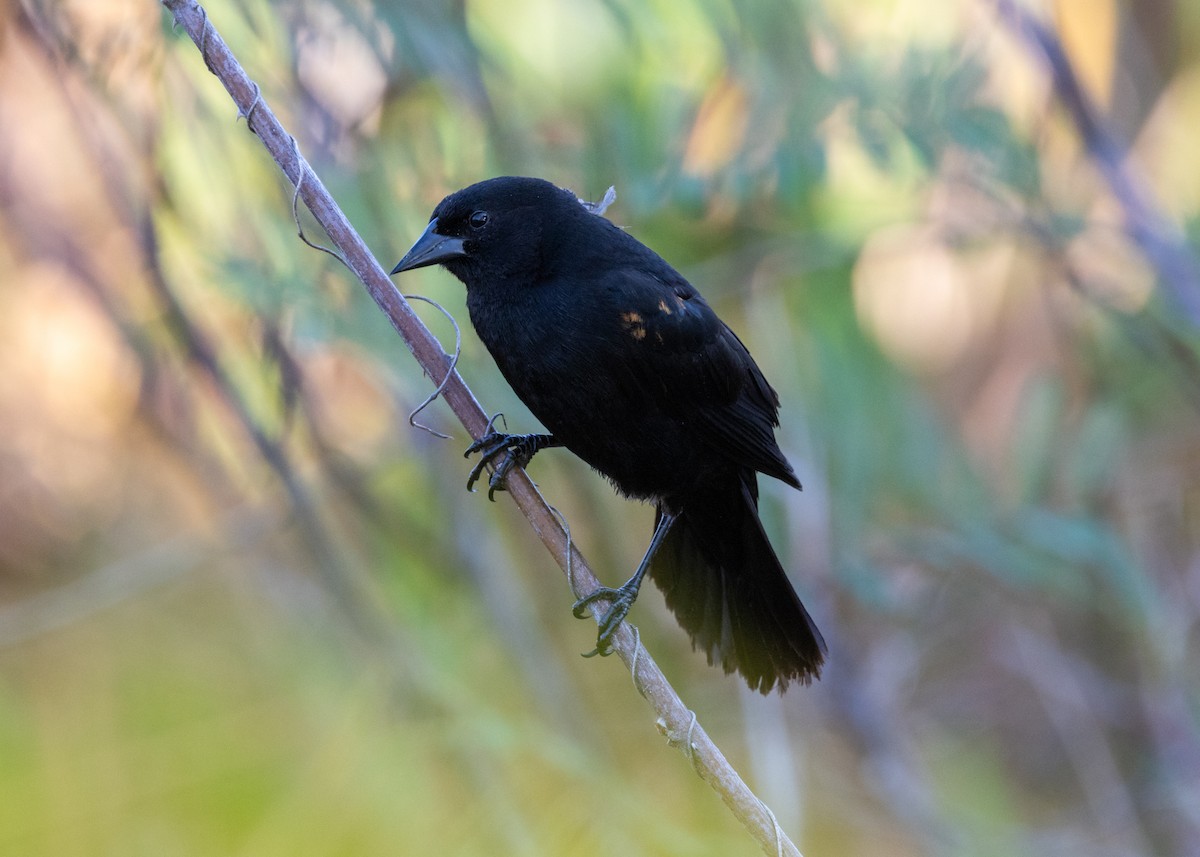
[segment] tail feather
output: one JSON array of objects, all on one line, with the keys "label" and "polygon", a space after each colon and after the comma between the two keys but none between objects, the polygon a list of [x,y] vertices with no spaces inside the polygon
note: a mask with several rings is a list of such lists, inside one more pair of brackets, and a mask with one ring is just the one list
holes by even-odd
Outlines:
[{"label": "tail feather", "polygon": [[650,574],[665,596],[667,605],[690,636],[694,647],[704,650],[710,664],[720,663],[726,672],[738,671],[752,688],[767,694],[777,684],[782,691],[793,680],[806,685],[819,676],[827,649],[822,636],[793,589],[764,532],[757,510],[757,493],[752,473],[735,488],[688,502],[652,560]]}]

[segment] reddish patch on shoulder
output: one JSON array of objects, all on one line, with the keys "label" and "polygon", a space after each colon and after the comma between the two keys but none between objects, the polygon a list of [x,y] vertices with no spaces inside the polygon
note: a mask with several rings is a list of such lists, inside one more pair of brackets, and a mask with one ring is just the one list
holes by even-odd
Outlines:
[{"label": "reddish patch on shoulder", "polygon": [[641,315],[635,311],[627,311],[620,314],[621,321],[624,328],[635,340],[640,341],[644,339],[647,333],[644,321]]}]

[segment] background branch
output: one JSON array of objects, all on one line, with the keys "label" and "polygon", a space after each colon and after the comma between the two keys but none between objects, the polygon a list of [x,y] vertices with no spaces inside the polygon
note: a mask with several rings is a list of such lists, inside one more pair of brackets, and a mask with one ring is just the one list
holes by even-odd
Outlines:
[{"label": "background branch", "polygon": [[1193,327],[1200,327],[1200,266],[1181,233],[1161,212],[1149,187],[1127,160],[1128,149],[1101,115],[1077,75],[1060,40],[1055,33],[1015,0],[993,0],[1001,20],[1045,62],[1056,95],[1071,119],[1084,145],[1123,210],[1126,231],[1155,269],[1170,305],[1187,318]]},{"label": "background branch", "polygon": [[[293,138],[282,127],[255,84],[237,62],[199,4],[177,0],[163,2],[199,48],[207,66],[220,79],[252,131],[257,134],[323,229],[431,379],[440,382],[450,373],[441,395],[474,439],[485,431],[487,415],[457,372],[449,369],[449,356],[401,296],[317,176],[301,156]],[[655,709],[658,725],[673,746],[681,748],[703,780],[713,787],[768,854],[800,854],[775,822],[773,815],[749,789],[676,694],[638,639],[636,631],[626,622],[614,641],[614,650],[630,670],[636,687]],[[535,486],[523,471],[515,471],[507,480],[508,493],[565,572],[576,596],[587,594],[600,584]]]}]

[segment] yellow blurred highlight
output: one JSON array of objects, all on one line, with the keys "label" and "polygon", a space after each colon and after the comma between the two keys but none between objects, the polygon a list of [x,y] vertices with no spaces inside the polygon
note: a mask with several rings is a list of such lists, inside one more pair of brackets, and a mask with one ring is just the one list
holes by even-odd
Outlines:
[{"label": "yellow blurred highlight", "polygon": [[685,172],[708,178],[727,165],[737,153],[745,140],[749,112],[747,95],[743,87],[730,77],[725,77],[709,90],[700,107],[686,144],[683,165]]},{"label": "yellow blurred highlight", "polygon": [[872,334],[889,357],[906,368],[921,373],[937,371],[948,367],[961,355],[976,327],[969,293],[970,282],[949,250],[924,227],[902,225],[877,231],[866,243],[853,272],[853,297],[860,323]]},{"label": "yellow blurred highlight", "polygon": [[860,321],[894,362],[915,373],[935,373],[950,368],[997,326],[1021,256],[1017,244],[1010,241],[995,241],[969,248],[949,246],[933,227],[910,224],[879,229],[865,244],[852,275],[854,303]]},{"label": "yellow blurred highlight", "polygon": [[838,31],[853,41],[855,49],[877,55],[895,55],[897,46],[924,45],[944,45],[958,37],[971,10],[970,4],[947,3],[942,0],[873,0],[873,2],[831,3],[825,11],[837,24]]},{"label": "yellow blurred highlight", "polygon": [[495,46],[498,54],[510,62],[519,58],[522,67],[518,73],[527,74],[543,98],[553,94],[576,93],[602,81],[612,63],[620,61],[626,51],[619,31],[600,4],[565,4],[547,0],[508,0],[504,2],[467,3],[469,24],[484,45]]},{"label": "yellow blurred highlight", "polygon": [[59,428],[80,436],[106,440],[128,420],[136,401],[137,369],[115,336],[113,326],[70,285],[56,268],[38,265],[26,273],[23,307],[12,323],[11,339],[16,366],[5,366],[14,378],[40,403],[42,413]]},{"label": "yellow blurred highlight", "polygon": [[129,460],[117,452],[139,434],[134,417],[140,382],[139,367],[107,319],[63,269],[53,264],[35,263],[9,269],[6,288],[0,300],[0,370],[0,432],[4,439],[0,467],[0,567],[13,575],[35,580],[52,560],[88,533],[104,528],[120,510]]},{"label": "yellow blurred highlight", "polygon": [[1098,104],[1107,107],[1111,102],[1119,11],[1114,0],[1057,0],[1055,7],[1055,19],[1063,46],[1079,78],[1087,91]]},{"label": "yellow blurred highlight", "polygon": [[1200,123],[1200,68],[1194,67],[1181,73],[1170,82],[1148,117],[1133,150],[1137,165],[1149,179],[1158,200],[1172,216],[1182,219],[1193,215],[1200,207],[1200,178],[1195,139]]},{"label": "yellow blurred highlight", "polygon": [[96,308],[87,303],[58,267],[35,265],[20,272],[21,291],[9,301],[13,305],[2,328],[7,347],[0,365],[0,401],[22,404],[20,413],[7,413],[8,447],[24,457],[33,475],[60,491],[83,498],[99,488],[111,475],[112,459],[94,451],[113,441],[130,420],[136,405],[139,372],[109,323]]}]

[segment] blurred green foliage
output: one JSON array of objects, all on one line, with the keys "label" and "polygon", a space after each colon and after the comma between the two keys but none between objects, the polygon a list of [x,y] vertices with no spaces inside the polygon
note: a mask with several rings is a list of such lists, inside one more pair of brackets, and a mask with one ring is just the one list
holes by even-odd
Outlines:
[{"label": "blurred green foliage", "polygon": [[[986,2],[651,2],[298,3],[216,0],[207,13],[386,268],[405,250],[443,194],[493,174],[539,174],[592,199],[617,186],[611,217],[681,268],[747,342],[783,399],[782,443],[806,486],[803,495],[764,483],[763,519],[832,645],[828,674],[816,686],[758,699],[692,653],[656,594],[647,590],[630,619],[703,724],[807,854],[1188,854],[1200,850],[1197,619],[1200,606],[1200,447],[1196,328],[1171,307],[1056,99],[1043,66]],[[753,854],[753,843],[661,737],[618,663],[578,659],[594,632],[570,619],[563,579],[513,508],[464,492],[466,438],[436,402],[419,418],[456,437],[444,443],[405,422],[430,388],[385,319],[345,269],[296,240],[289,188],[183,34],[153,4],[26,3],[0,12],[0,261],[0,711],[0,852],[19,854]],[[1184,127],[1200,107],[1200,8],[1184,2],[1059,2],[1054,20],[1083,79],[1132,144],[1131,166],[1196,247],[1200,181]],[[563,452],[542,455],[532,473],[605,579],[621,580],[642,553],[652,519]],[[534,426],[469,329],[458,282],[437,269],[404,276],[399,287],[441,301],[465,329],[461,370],[488,410],[503,410],[514,431]],[[454,333],[434,309],[415,305],[447,345]]]}]

